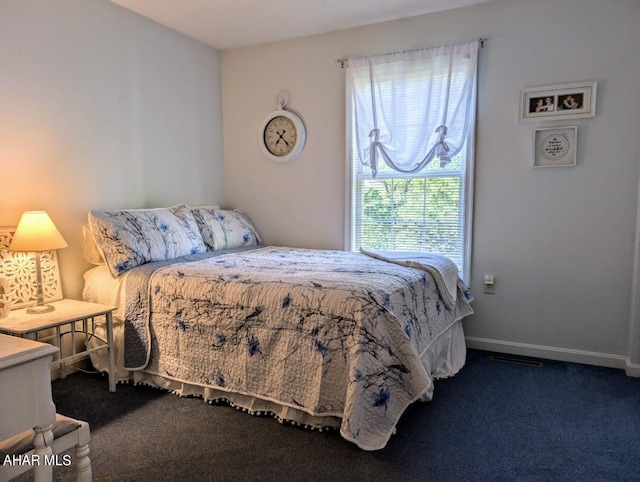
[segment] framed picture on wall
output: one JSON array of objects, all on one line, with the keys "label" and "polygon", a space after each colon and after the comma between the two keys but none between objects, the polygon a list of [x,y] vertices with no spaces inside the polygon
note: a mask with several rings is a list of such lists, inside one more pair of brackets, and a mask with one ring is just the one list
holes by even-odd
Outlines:
[{"label": "framed picture on wall", "polygon": [[597,81],[562,84],[522,89],[520,95],[520,120],[534,119],[543,120],[548,118],[551,120],[585,118],[595,116]]},{"label": "framed picture on wall", "polygon": [[535,129],[533,142],[534,146],[533,161],[534,167],[571,167],[576,165],[577,126],[560,127]]}]

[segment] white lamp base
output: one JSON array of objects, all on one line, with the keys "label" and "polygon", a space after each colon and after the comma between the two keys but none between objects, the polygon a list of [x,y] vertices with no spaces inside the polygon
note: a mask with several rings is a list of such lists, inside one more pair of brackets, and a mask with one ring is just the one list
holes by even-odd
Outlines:
[{"label": "white lamp base", "polygon": [[41,267],[40,252],[35,252],[36,270],[36,282],[37,286],[36,293],[36,305],[27,309],[26,312],[29,314],[41,314],[51,312],[55,310],[55,306],[44,304],[44,296],[42,278]]}]

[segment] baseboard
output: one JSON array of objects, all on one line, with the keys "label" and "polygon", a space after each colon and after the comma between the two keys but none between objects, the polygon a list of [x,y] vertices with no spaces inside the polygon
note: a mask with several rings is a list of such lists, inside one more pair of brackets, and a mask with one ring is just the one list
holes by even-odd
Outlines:
[{"label": "baseboard", "polygon": [[633,377],[640,378],[640,365],[631,363],[627,358],[626,363],[625,371],[628,376]]},{"label": "baseboard", "polygon": [[473,337],[465,337],[467,347],[474,349],[554,360],[577,363],[620,369],[624,370],[628,376],[640,377],[640,365],[630,363],[628,359],[623,356],[584,351],[528,344]]}]

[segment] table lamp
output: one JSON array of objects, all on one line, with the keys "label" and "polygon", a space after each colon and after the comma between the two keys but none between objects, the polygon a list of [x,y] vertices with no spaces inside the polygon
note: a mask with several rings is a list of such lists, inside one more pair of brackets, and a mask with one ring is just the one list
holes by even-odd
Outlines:
[{"label": "table lamp", "polygon": [[37,285],[36,300],[36,305],[27,309],[27,313],[38,314],[50,312],[55,310],[54,306],[44,304],[44,298],[42,282],[42,277],[40,257],[41,252],[46,251],[54,250],[67,247],[67,244],[59,232],[49,216],[45,211],[26,211],[22,216],[10,243],[9,251],[16,252],[34,252],[36,264],[36,281]]}]

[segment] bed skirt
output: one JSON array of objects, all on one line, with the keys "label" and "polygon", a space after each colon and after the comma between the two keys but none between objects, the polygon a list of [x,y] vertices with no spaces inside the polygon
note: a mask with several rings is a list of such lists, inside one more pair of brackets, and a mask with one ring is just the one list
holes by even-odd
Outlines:
[{"label": "bed skirt", "polygon": [[[124,355],[122,350],[124,333],[122,320],[114,318],[114,340],[116,360],[116,381],[121,382],[133,382],[137,384],[143,384],[170,391],[175,394],[187,397],[199,397],[208,403],[225,402],[248,413],[258,415],[270,415],[282,422],[289,422],[309,428],[320,429],[341,427],[341,418],[332,416],[315,416],[292,407],[281,405],[275,401],[267,400],[246,394],[222,391],[210,386],[196,385],[182,380],[172,379],[146,371],[129,371],[124,369]],[[422,361],[432,380],[454,376],[463,367],[466,359],[466,348],[462,320],[459,320],[432,342],[432,344],[422,357]],[[108,372],[108,355],[102,351],[90,354],[94,367],[101,372]],[[419,400],[430,401],[433,396],[434,386],[432,382]],[[96,335],[105,336],[103,323],[96,326]]]}]

